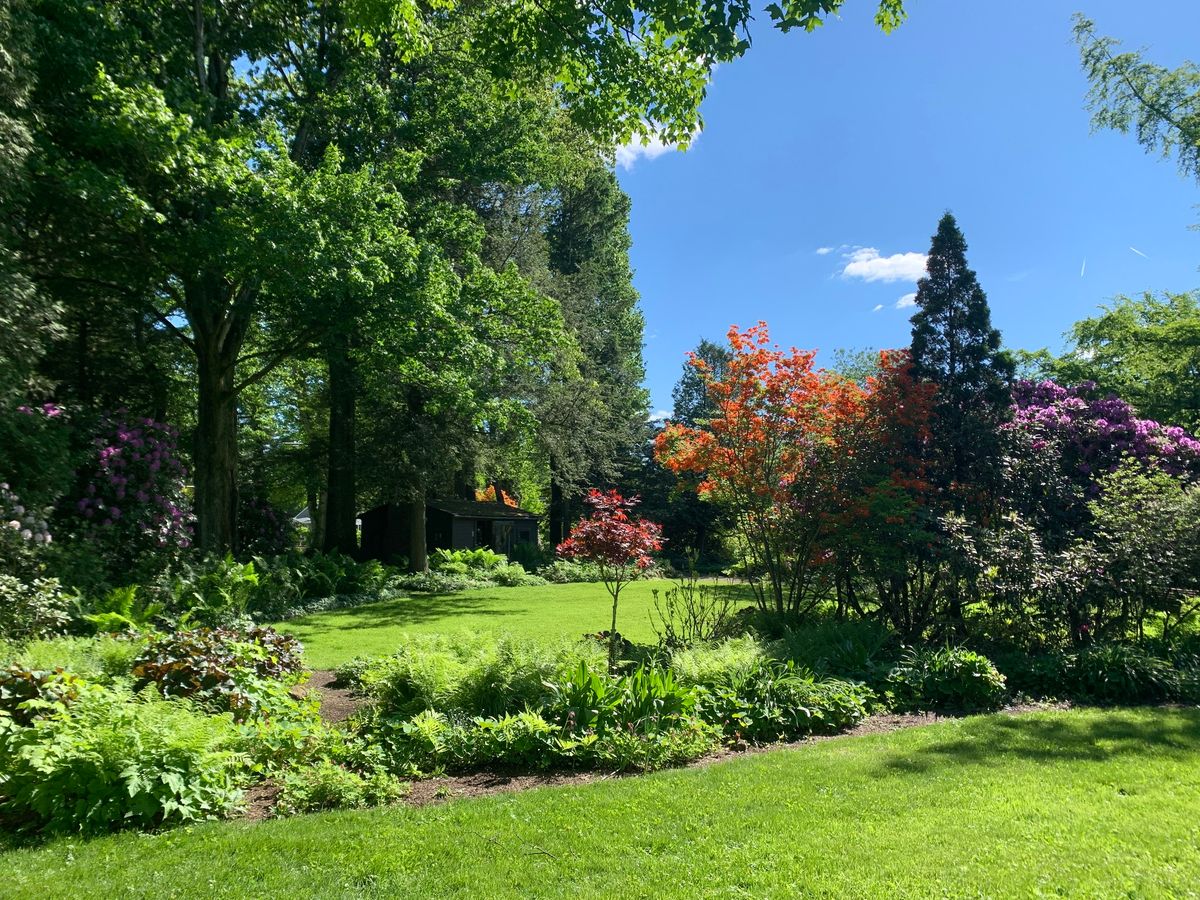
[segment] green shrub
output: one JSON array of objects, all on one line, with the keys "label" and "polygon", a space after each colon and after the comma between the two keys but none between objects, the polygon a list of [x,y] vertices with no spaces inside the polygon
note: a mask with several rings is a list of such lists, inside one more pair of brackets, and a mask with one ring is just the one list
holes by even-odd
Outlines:
[{"label": "green shrub", "polygon": [[912,709],[987,710],[999,708],[1006,698],[1006,680],[986,656],[963,648],[946,647],[932,650],[908,650],[888,676],[888,684],[899,707]]},{"label": "green shrub", "polygon": [[186,561],[180,563],[175,574],[169,577],[164,592],[167,611],[177,617],[182,626],[214,626],[231,623],[246,616],[259,583],[258,575],[253,562],[239,563],[228,554],[224,557],[209,557],[194,563]]},{"label": "green shrub", "polygon": [[1151,703],[1188,698],[1194,679],[1192,675],[1194,669],[1187,666],[1176,667],[1170,660],[1162,659],[1135,645],[1104,643],[1076,651],[1047,653],[1012,665],[1014,688],[1034,696],[1066,699],[1099,704],[1128,704]]},{"label": "green shrub", "polygon": [[592,766],[620,771],[651,771],[670,766],[680,765],[701,757],[715,749],[721,737],[721,728],[693,717],[676,721],[670,728],[649,733],[614,730],[595,737],[594,741],[573,742],[564,740],[562,753],[568,758],[575,758]]},{"label": "green shrub", "polygon": [[488,576],[498,585],[504,587],[514,587],[543,585],[547,583],[544,578],[527,573],[519,563],[500,565],[489,571]]},{"label": "green shrub", "polygon": [[384,720],[376,734],[393,770],[411,774],[489,767],[543,770],[549,768],[605,768],[615,770],[651,770],[701,757],[716,745],[721,730],[692,717],[673,718],[668,727],[645,731],[615,727],[599,732],[591,729],[567,733],[538,713],[529,711],[503,717],[453,720],[440,713],[428,711],[406,720]]},{"label": "green shrub", "polygon": [[414,593],[444,594],[459,593],[468,590],[491,587],[493,583],[490,579],[483,577],[484,573],[477,573],[458,575],[434,571],[401,575],[392,578],[389,583],[393,588]]},{"label": "green shrub", "polygon": [[700,696],[699,715],[707,721],[720,726],[727,736],[755,743],[789,740],[810,735],[835,733],[855,725],[865,717],[874,699],[873,692],[863,684],[837,680],[819,680],[790,661],[759,660],[748,670],[728,681],[711,685]]},{"label": "green shrub", "polygon": [[1071,691],[1071,696],[1101,704],[1153,703],[1176,698],[1179,692],[1179,674],[1169,661],[1155,657],[1135,645],[1110,644],[1087,647],[1068,659],[1064,674]]},{"label": "green shrub", "polygon": [[91,605],[90,611],[82,617],[95,631],[103,633],[134,632],[145,630],[165,610],[161,603],[148,602],[138,596],[139,588],[136,584],[110,589],[103,599]]},{"label": "green shrub", "polygon": [[246,629],[218,628],[202,628],[161,636],[151,641],[136,659],[132,672],[140,687],[153,682],[166,696],[195,698],[218,710],[232,710],[242,718],[254,709],[256,695],[262,693],[255,684],[256,680],[293,680],[302,671],[302,645],[292,637],[267,627],[252,626]]},{"label": "green shrub", "polygon": [[90,681],[110,681],[115,678],[129,676],[136,658],[146,646],[146,638],[137,635],[100,635],[85,637],[60,636],[32,641],[19,647],[15,646],[0,654],[0,664],[12,663],[26,669],[49,670],[59,667],[72,674]]},{"label": "green shrub", "polygon": [[338,670],[341,679],[361,685],[369,694],[377,698],[386,714],[408,717],[427,709],[470,716],[496,716],[540,706],[547,694],[546,684],[584,660],[594,664],[603,657],[603,648],[591,641],[547,644],[505,636],[498,637],[465,635],[453,636],[405,636],[402,649],[394,655],[365,663],[357,660]]},{"label": "green shrub", "polygon": [[233,810],[240,796],[236,774],[243,764],[239,755],[227,749],[235,734],[230,717],[204,715],[187,701],[161,698],[154,692],[133,696],[126,690],[88,685],[65,711],[33,720],[27,728],[0,716],[0,814],[23,830],[93,834],[124,827],[154,827],[222,816]]},{"label": "green shrub", "polygon": [[779,629],[777,640],[771,645],[771,653],[778,658],[794,660],[798,664],[821,674],[869,680],[884,676],[896,660],[891,648],[892,637],[888,629],[879,622],[858,620],[824,622],[790,627],[785,625]]},{"label": "green shrub", "polygon": [[0,638],[13,641],[22,641],[62,633],[70,626],[71,612],[75,606],[75,599],[64,591],[56,578],[37,578],[28,582],[7,574],[0,574]]},{"label": "green shrub", "polygon": [[678,683],[669,670],[640,667],[629,675],[614,677],[607,674],[605,668],[591,666],[582,661],[562,678],[550,685],[552,692],[547,705],[548,714],[567,733],[595,732],[602,733],[615,729],[643,733],[667,729],[677,720],[691,715],[697,704],[698,693],[695,688]]},{"label": "green shrub", "polygon": [[36,718],[62,711],[78,697],[83,681],[60,668],[45,670],[30,670],[14,664],[0,670],[0,727],[3,727],[3,717],[7,717],[18,725],[29,726]]},{"label": "green shrub", "polygon": [[560,584],[571,583],[598,582],[603,580],[599,567],[595,564],[562,559],[557,559],[537,570],[537,574],[547,582]]},{"label": "green shrub", "polygon": [[453,571],[457,574],[465,574],[469,571],[474,570],[485,572],[508,564],[507,557],[487,547],[482,548],[453,550],[442,548],[436,549],[430,558],[431,567],[436,570]]},{"label": "green shrub", "polygon": [[537,712],[523,711],[496,718],[477,718],[465,726],[447,729],[442,741],[442,752],[457,767],[491,766],[509,768],[545,768],[551,765],[560,754],[554,727]]},{"label": "green shrub", "polygon": [[282,815],[315,812],[325,810],[362,808],[392,804],[401,799],[407,792],[406,786],[388,772],[373,771],[365,775],[327,760],[288,772],[281,777],[276,810]]},{"label": "green shrub", "polygon": [[766,650],[761,642],[753,636],[744,636],[715,643],[676,650],[669,655],[669,666],[680,683],[707,687],[728,684],[744,679],[766,656]]}]

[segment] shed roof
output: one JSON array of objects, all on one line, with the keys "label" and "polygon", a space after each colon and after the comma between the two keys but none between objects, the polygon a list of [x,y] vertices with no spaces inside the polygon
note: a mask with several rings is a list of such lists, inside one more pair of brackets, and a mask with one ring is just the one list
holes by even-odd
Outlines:
[{"label": "shed roof", "polygon": [[427,508],[438,510],[459,518],[491,519],[495,520],[516,519],[537,520],[537,516],[531,512],[497,502],[487,502],[451,499],[445,500],[431,500],[427,502]]}]

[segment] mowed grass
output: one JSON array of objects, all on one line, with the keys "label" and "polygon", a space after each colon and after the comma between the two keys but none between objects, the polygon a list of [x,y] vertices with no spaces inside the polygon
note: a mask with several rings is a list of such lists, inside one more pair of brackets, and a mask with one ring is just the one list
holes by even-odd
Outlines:
[{"label": "mowed grass", "polygon": [[[275,628],[295,634],[304,644],[307,665],[322,669],[332,668],[358,656],[374,656],[395,652],[404,633],[507,632],[536,639],[554,640],[607,630],[611,621],[611,598],[602,584],[570,584],[512,588],[497,587],[443,595],[419,595],[352,608],[310,615],[276,624]],[[673,586],[671,581],[637,581],[621,590],[617,631],[636,643],[654,643],[655,636],[651,622],[654,589],[664,592]],[[724,582],[713,587],[748,603],[754,602],[748,586]]]},{"label": "mowed grass", "polygon": [[795,749],[743,757],[702,768],[455,802],[443,806],[334,813],[254,824],[218,823],[156,835],[124,834],[88,842],[71,840],[0,854],[0,895],[17,898],[470,897],[506,898],[881,897],[1194,897],[1200,890],[1200,711],[1145,709],[978,717],[882,735],[834,739]]}]

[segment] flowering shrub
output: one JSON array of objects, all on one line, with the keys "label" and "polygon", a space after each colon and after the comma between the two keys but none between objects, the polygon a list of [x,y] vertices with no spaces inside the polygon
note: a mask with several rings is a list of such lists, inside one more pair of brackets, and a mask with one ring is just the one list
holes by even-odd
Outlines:
[{"label": "flowering shrub", "polygon": [[1094,382],[1086,382],[1076,387],[1068,388],[1049,380],[1041,382],[1021,381],[1014,386],[1014,419],[1005,427],[1025,431],[1032,436],[1031,448],[1034,452],[1055,450],[1060,453],[1068,470],[1085,479],[1117,468],[1123,457],[1128,456],[1172,475],[1200,476],[1200,441],[1181,428],[1139,418],[1130,404],[1114,395],[1100,396]]},{"label": "flowering shrub", "polygon": [[10,488],[9,483],[0,483],[0,568],[8,572],[14,572],[31,570],[32,555],[37,548],[49,545],[52,539],[47,520],[48,510],[29,509]]},{"label": "flowering shrub", "polygon": [[[6,482],[5,490],[10,490],[20,497],[19,504],[29,509],[39,509],[53,503],[69,485],[73,476],[70,450],[71,430],[65,408],[53,403],[0,410],[0,479]],[[2,521],[10,521],[11,515]]]},{"label": "flowering shrub", "polygon": [[187,473],[177,455],[177,428],[146,418],[131,420],[119,414],[116,418],[106,419],[93,442],[95,451],[90,470],[84,470],[82,495],[74,504],[73,511],[80,521],[82,536],[94,539],[106,539],[118,544],[127,552],[155,548],[186,548],[191,545],[193,534],[192,518],[183,494],[183,481]]}]

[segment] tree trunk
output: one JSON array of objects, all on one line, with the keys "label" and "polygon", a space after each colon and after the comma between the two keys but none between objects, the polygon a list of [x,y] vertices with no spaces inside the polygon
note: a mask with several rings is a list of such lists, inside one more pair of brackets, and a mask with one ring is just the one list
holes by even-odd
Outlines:
[{"label": "tree trunk", "polygon": [[236,353],[224,352],[215,341],[205,340],[197,333],[196,346],[198,385],[198,411],[194,445],[195,472],[194,477],[198,546],[206,552],[222,553],[236,549],[237,469],[237,408],[235,386]]},{"label": "tree trunk", "polygon": [[350,353],[350,337],[339,335],[332,340],[327,353],[330,397],[327,496],[323,548],[327,551],[335,550],[353,556],[358,550],[356,520],[357,514],[355,472],[355,427],[357,375]]},{"label": "tree trunk", "polygon": [[410,568],[412,572],[417,573],[428,571],[428,561],[426,541],[426,530],[425,499],[423,493],[416,493],[410,503]]},{"label": "tree trunk", "polygon": [[548,535],[551,546],[555,548],[566,539],[566,500],[562,488],[557,479],[557,466],[555,458],[552,454],[550,460],[550,470],[551,492],[549,508],[548,529]]}]

